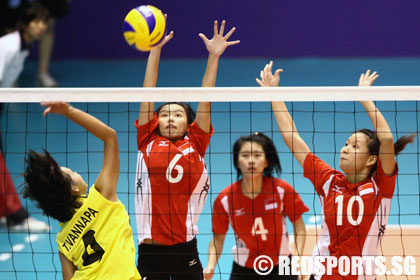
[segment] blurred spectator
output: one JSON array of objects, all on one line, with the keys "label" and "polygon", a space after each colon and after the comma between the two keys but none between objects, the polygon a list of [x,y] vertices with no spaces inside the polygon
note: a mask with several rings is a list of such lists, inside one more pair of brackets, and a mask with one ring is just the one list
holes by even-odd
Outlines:
[{"label": "blurred spectator", "polygon": [[39,49],[39,56],[38,73],[36,79],[36,83],[38,86],[49,87],[54,87],[58,86],[58,82],[50,75],[49,70],[53,50],[55,35],[55,25],[56,19],[67,15],[69,11],[69,4],[70,0],[0,0],[0,37],[6,34],[18,30],[19,18],[25,13],[25,9],[32,3],[37,2],[41,2],[49,11],[51,17],[49,19],[47,23],[47,30],[44,35],[40,38]]},{"label": "blurred spectator", "polygon": [[54,44],[55,34],[55,27],[56,19],[64,16],[68,14],[69,10],[69,0],[40,0],[47,8],[49,11],[51,16],[48,22],[48,27],[46,32],[40,41],[39,48],[39,60],[37,80],[37,85],[44,87],[58,87],[58,82],[49,74],[49,68]]},{"label": "blurred spectator", "polygon": [[39,40],[46,30],[49,17],[49,11],[40,3],[34,2],[29,4],[23,11],[21,18],[18,25],[18,30],[7,34],[0,37],[0,87],[10,87],[14,85],[23,69],[25,59],[26,59],[29,54],[30,47],[35,40]]},{"label": "blurred spectator", "polygon": [[[48,10],[41,3],[33,3],[24,11],[18,30],[0,37],[0,87],[9,87],[13,86],[23,69],[24,61],[29,53],[29,48],[33,41],[39,39],[45,31],[49,14]],[[25,230],[26,231],[45,231],[49,230],[49,226],[45,222],[39,221],[29,215],[25,208],[23,208],[8,169],[1,150],[0,153],[0,223],[7,223],[10,230],[15,231]],[[0,104],[0,116],[2,112],[2,104]],[[0,132],[0,140],[1,138],[1,130]]]}]

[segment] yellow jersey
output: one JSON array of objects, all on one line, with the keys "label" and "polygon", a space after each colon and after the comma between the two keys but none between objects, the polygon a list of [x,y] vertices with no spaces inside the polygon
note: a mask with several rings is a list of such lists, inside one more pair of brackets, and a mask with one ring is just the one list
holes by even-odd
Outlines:
[{"label": "yellow jersey", "polygon": [[64,223],[60,223],[61,230],[57,235],[58,250],[79,269],[75,273],[72,279],[103,279],[110,280],[114,279],[123,280],[137,280],[141,279],[135,264],[135,248],[132,230],[129,223],[129,216],[124,206],[120,201],[114,202],[107,199],[100,194],[93,185],[90,189],[88,197],[81,198],[82,206],[77,210],[72,219]]}]

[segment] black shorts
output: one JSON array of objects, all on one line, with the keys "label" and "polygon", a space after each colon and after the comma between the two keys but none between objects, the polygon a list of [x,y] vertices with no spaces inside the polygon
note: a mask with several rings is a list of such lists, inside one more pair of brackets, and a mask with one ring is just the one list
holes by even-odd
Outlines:
[{"label": "black shorts", "polygon": [[189,242],[168,246],[158,245],[140,244],[138,247],[138,263],[137,267],[140,274],[143,279],[147,276],[147,280],[166,280],[170,279],[175,280],[181,279],[190,280],[203,280],[203,269],[199,257],[197,247],[197,241],[195,238]]},{"label": "black shorts", "polygon": [[297,280],[299,276],[295,275],[279,275],[279,267],[278,265],[274,267],[270,274],[264,276],[262,275],[257,274],[254,269],[249,268],[238,265],[236,262],[233,262],[232,270],[230,280],[242,280],[240,279],[249,280],[258,280],[262,279],[271,280]]}]

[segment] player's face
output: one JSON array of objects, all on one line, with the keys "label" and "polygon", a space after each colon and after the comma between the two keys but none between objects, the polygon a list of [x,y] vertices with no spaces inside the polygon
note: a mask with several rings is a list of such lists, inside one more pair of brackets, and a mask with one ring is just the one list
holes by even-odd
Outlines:
[{"label": "player's face", "polygon": [[29,24],[26,31],[26,35],[33,41],[34,40],[39,40],[45,32],[47,28],[47,22],[43,20],[35,19],[36,20],[32,20]]},{"label": "player's face", "polygon": [[263,148],[259,143],[246,141],[241,147],[238,156],[238,168],[241,170],[243,177],[249,176],[262,175],[264,170],[268,166],[268,162],[266,158],[265,152]]},{"label": "player's face", "polygon": [[339,166],[347,175],[351,174],[352,175],[361,174],[365,173],[367,175],[372,167],[376,160],[375,156],[370,155],[368,148],[369,137],[363,133],[355,133],[349,137],[341,150],[340,157]]},{"label": "player's face", "polygon": [[159,126],[159,130],[161,135],[171,140],[178,140],[183,138],[189,126],[188,122],[188,118],[184,108],[182,106],[175,104],[168,104],[163,107],[160,111],[158,116]]},{"label": "player's face", "polygon": [[62,172],[70,176],[70,177],[72,181],[72,185],[73,193],[75,194],[82,195],[86,194],[87,190],[87,185],[81,176],[76,172],[66,167],[61,167]]}]

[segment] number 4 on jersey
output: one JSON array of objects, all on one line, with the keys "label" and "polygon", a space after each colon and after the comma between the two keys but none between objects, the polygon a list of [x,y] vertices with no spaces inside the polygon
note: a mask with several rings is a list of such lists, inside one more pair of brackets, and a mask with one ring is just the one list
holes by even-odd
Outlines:
[{"label": "number 4 on jersey", "polygon": [[[85,248],[85,252],[84,252],[82,257],[84,261],[82,266],[87,266],[97,261],[100,261],[105,252],[104,251],[102,247],[98,244],[94,236],[95,232],[94,230],[90,230],[83,235],[83,240]],[[93,251],[93,253],[90,252]]]},{"label": "number 4 on jersey", "polygon": [[258,218],[255,218],[253,227],[251,232],[253,236],[258,235],[256,234],[261,235],[261,239],[264,241],[268,240],[267,239],[268,230],[264,227],[263,221],[261,217],[256,217]]}]

